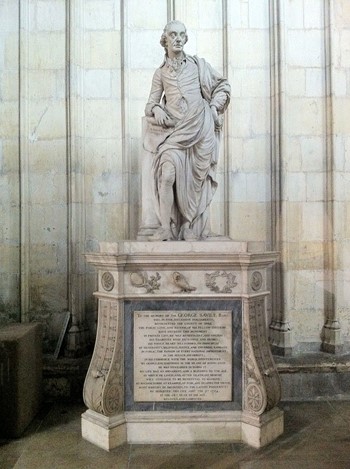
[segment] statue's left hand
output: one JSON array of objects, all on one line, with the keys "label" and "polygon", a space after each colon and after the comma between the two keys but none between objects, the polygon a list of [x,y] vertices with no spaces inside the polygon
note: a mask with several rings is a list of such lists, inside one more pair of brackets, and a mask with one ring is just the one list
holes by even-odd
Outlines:
[{"label": "statue's left hand", "polygon": [[222,125],[223,125],[223,121],[222,116],[219,116],[218,113],[217,109],[215,106],[211,106],[211,110],[214,122],[215,129],[221,129]]},{"label": "statue's left hand", "polygon": [[213,116],[214,122],[215,123],[216,123],[218,119],[218,115],[217,108],[215,106],[211,106],[211,111]]},{"label": "statue's left hand", "polygon": [[220,92],[216,98],[215,103],[220,109],[220,110],[224,108],[225,105],[227,100],[227,96],[224,94],[220,94]]}]

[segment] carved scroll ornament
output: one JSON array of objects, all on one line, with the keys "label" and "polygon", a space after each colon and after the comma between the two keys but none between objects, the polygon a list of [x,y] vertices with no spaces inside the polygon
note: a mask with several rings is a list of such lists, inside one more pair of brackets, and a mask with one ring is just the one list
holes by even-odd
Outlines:
[{"label": "carved scroll ornament", "polygon": [[266,333],[265,314],[265,300],[263,296],[259,298],[251,299],[244,302],[245,311],[244,316],[245,325],[244,330],[244,393],[244,401],[243,405],[244,409],[256,415],[261,415],[262,413],[271,409],[278,403],[281,397],[281,385],[277,370],[272,357]]},{"label": "carved scroll ornament", "polygon": [[85,381],[83,394],[85,403],[88,408],[107,416],[115,415],[123,410],[123,339],[122,316],[118,309],[118,303],[109,301],[100,300],[98,327],[95,348],[87,375]]}]

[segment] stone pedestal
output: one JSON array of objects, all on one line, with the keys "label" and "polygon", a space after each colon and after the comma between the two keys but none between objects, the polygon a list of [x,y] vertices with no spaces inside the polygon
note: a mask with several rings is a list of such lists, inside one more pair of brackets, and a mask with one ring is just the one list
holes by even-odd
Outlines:
[{"label": "stone pedestal", "polygon": [[152,124],[152,119],[148,117],[142,117],[142,134],[143,148],[141,161],[142,165],[141,169],[142,173],[141,208],[142,217],[141,224],[137,237],[138,241],[148,241],[148,239],[160,226],[160,222],[155,212],[154,189],[154,178],[152,174],[152,167],[155,155],[154,150],[161,141],[161,137],[165,138],[164,129],[159,133],[159,126]]},{"label": "stone pedestal", "polygon": [[245,442],[255,447],[264,446],[283,433],[283,414],[276,406],[280,398],[280,382],[267,340],[266,325],[266,270],[277,260],[277,254],[269,252],[249,252],[247,243],[230,241],[194,242],[126,242],[101,244],[101,252],[86,255],[87,261],[98,268],[99,287],[95,294],[99,301],[99,317],[95,349],[84,385],[84,400],[88,408],[82,417],[82,433],[84,438],[107,450],[126,442],[138,444],[143,443]]},{"label": "stone pedestal", "polygon": [[39,323],[23,324],[16,323],[8,325],[0,329],[0,437],[9,438],[18,438],[28,426],[40,408],[42,383],[42,328]]}]

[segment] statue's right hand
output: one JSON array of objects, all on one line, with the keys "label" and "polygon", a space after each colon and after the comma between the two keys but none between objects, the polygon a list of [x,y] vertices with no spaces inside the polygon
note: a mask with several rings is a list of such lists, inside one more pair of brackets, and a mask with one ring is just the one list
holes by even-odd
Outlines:
[{"label": "statue's right hand", "polygon": [[167,123],[170,123],[170,118],[162,108],[158,106],[153,107],[153,111],[154,117],[158,125],[166,126],[167,128]]}]

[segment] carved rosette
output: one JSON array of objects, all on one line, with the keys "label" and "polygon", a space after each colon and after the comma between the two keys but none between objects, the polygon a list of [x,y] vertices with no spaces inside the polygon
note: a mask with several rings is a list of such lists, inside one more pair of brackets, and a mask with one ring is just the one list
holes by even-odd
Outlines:
[{"label": "carved rosette", "polygon": [[244,397],[243,408],[248,411],[256,415],[261,415],[262,413],[271,409],[278,403],[281,397],[281,385],[277,370],[274,363],[267,338],[265,318],[265,301],[264,297],[244,300],[244,320],[245,324],[243,341],[244,339],[244,386],[243,395]]},{"label": "carved rosette", "polygon": [[123,332],[122,315],[118,307],[118,302],[114,301],[100,300],[97,335],[94,352],[85,381],[83,394],[85,403],[88,408],[106,416],[111,416],[122,412],[123,408]]},{"label": "carved rosette", "polygon": [[251,276],[250,283],[251,287],[253,291],[259,291],[261,288],[263,284],[263,278],[262,274],[258,271],[254,271]]},{"label": "carved rosette", "polygon": [[115,285],[114,278],[111,272],[104,272],[101,278],[101,283],[102,287],[104,290],[109,292],[112,291]]}]

